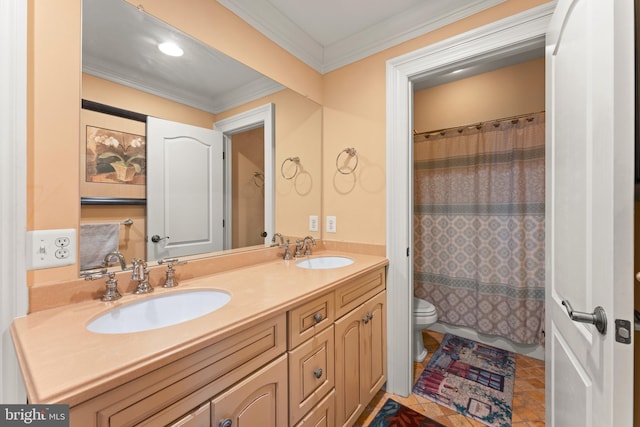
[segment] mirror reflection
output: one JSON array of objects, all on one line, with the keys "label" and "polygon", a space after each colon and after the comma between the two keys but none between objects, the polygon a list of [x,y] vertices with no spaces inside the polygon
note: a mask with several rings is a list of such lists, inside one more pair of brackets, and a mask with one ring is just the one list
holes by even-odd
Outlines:
[{"label": "mirror reflection", "polygon": [[[178,256],[195,254],[216,255],[221,250],[243,250],[264,247],[277,227],[279,232],[291,235],[305,235],[308,214],[319,215],[320,193],[321,110],[320,106],[190,37],[168,26],[122,0],[83,0],[83,99],[119,109],[184,125],[211,130],[215,123],[234,122],[234,118],[269,104],[274,109],[271,141],[266,143],[264,123],[256,122],[238,127],[224,126],[223,136],[226,160],[223,181],[223,195],[210,203],[221,209],[225,228],[215,234],[218,246],[179,250]],[[133,257],[154,261],[172,255],[163,248],[169,243],[183,247],[184,241],[177,245],[167,229],[148,229],[151,214],[162,222],[172,215],[163,204],[148,205],[149,187],[167,181],[169,175],[153,173],[159,166],[149,155],[150,143],[146,123],[105,113],[83,109],[81,138],[81,231],[88,228],[90,239],[81,239],[81,269],[94,268],[113,248],[114,240],[129,266]],[[305,179],[295,183],[284,180],[275,173],[283,158],[304,155]],[[182,48],[183,57],[167,57],[155,46],[162,41],[171,41]],[[196,232],[188,238],[200,242],[202,229],[211,235],[212,224],[192,227]],[[210,218],[211,214],[200,207],[192,209],[195,216]],[[185,194],[194,186],[183,184]],[[181,198],[172,196],[173,207]]]}]

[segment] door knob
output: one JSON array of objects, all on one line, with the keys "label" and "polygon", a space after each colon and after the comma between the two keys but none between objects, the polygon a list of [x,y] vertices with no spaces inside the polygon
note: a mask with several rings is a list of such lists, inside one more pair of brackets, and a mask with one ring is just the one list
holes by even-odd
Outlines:
[{"label": "door knob", "polygon": [[571,320],[578,322],[591,324],[595,325],[597,330],[603,335],[607,334],[606,333],[607,323],[606,315],[604,310],[600,305],[595,308],[593,313],[586,313],[582,312],[574,311],[569,301],[565,299],[561,302],[564,305]]},{"label": "door knob", "polygon": [[153,243],[157,243],[165,239],[169,239],[169,236],[161,237],[158,235],[154,235],[151,238],[151,240]]}]

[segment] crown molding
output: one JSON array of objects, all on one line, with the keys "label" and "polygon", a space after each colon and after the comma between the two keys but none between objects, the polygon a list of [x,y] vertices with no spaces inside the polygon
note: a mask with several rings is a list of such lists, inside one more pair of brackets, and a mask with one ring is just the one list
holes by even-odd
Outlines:
[{"label": "crown molding", "polygon": [[[435,10],[431,2],[425,2],[420,6],[404,12],[357,33],[341,41],[325,47],[323,69],[323,74],[354,62],[381,51],[435,30],[504,2],[506,0],[476,0],[470,2],[463,7],[444,13]],[[425,16],[435,18],[425,20]]]},{"label": "crown molding", "polygon": [[169,87],[160,83],[155,84],[152,86],[147,85],[142,82],[124,77],[120,74],[107,71],[99,65],[94,67],[90,64],[85,63],[83,66],[83,72],[93,76],[114,82],[137,90],[157,96],[214,114],[222,112],[279,91],[285,88],[285,87],[264,76],[254,80],[250,83],[225,93],[212,99],[208,97],[200,96],[193,94],[179,94],[175,93],[175,87]]},{"label": "crown molding", "polygon": [[[260,2],[253,0],[218,0],[219,3],[230,10],[277,44],[302,61],[322,74],[326,73],[359,60],[393,46],[424,34],[504,2],[506,0],[474,0],[462,7],[446,12],[435,9],[433,2],[427,2],[361,31],[340,41],[324,47],[314,40],[302,29],[286,17],[268,1]],[[425,20],[425,16],[435,18]]]},{"label": "crown molding", "polygon": [[324,51],[323,46],[313,39],[303,30],[284,15],[268,1],[242,0],[216,0],[221,4],[271,40],[311,67],[320,72],[323,66],[323,59]]}]

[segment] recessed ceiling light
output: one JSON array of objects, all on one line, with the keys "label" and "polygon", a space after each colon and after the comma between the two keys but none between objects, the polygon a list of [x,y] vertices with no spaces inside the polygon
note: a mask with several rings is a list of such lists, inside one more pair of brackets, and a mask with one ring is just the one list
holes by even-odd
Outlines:
[{"label": "recessed ceiling light", "polygon": [[179,46],[172,42],[163,42],[165,43],[160,43],[158,46],[159,50],[166,54],[167,55],[177,57],[182,56],[184,52],[183,51]]}]

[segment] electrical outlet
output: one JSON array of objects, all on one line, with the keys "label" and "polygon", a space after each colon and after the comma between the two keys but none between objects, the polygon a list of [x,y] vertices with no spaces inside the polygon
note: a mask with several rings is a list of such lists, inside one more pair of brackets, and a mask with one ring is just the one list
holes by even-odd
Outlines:
[{"label": "electrical outlet", "polygon": [[336,221],[336,216],[327,216],[326,219],[326,231],[329,233],[336,233],[337,228]]},{"label": "electrical outlet", "polygon": [[316,215],[310,215],[309,218],[309,231],[313,232],[317,232],[318,230],[318,216]]},{"label": "electrical outlet", "polygon": [[57,230],[36,230],[27,232],[26,251],[26,262],[28,270],[58,267],[62,266],[75,264],[76,260],[76,229],[59,229]]}]

